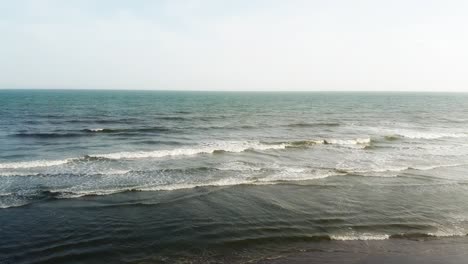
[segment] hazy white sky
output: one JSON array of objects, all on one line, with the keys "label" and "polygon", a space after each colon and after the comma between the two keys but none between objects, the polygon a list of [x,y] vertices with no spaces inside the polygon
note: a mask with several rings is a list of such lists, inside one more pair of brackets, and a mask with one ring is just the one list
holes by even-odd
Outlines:
[{"label": "hazy white sky", "polygon": [[468,0],[394,0],[390,1],[368,0],[231,0],[166,0],[99,0],[0,0],[0,88],[83,88],[118,89],[208,90],[407,90],[430,91],[468,91]]}]

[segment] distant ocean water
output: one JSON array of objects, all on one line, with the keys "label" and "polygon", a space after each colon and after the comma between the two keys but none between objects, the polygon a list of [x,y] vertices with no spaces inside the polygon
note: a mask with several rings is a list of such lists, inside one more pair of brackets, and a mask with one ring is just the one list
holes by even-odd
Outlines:
[{"label": "distant ocean water", "polygon": [[315,243],[319,241],[378,240],[395,238],[458,237],[468,234],[468,94],[430,93],[284,93],[108,91],[0,90],[0,238],[0,262],[13,263],[100,263],[104,258],[125,263],[182,262],[201,256],[208,262],[230,254],[230,261],[244,261],[294,248],[294,243]]}]

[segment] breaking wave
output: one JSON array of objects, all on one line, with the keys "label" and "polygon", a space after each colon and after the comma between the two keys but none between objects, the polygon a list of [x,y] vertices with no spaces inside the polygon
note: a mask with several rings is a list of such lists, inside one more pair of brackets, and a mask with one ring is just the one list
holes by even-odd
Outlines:
[{"label": "breaking wave", "polygon": [[355,174],[356,173],[366,173],[387,172],[401,172],[405,171],[414,170],[422,171],[431,170],[439,168],[450,167],[455,167],[467,165],[466,163],[457,163],[453,164],[444,164],[420,166],[405,166],[397,167],[399,166],[380,167],[367,169],[353,168],[338,168],[337,170],[338,172]]},{"label": "breaking wave", "polygon": [[180,148],[167,150],[145,151],[121,152],[102,154],[89,155],[88,157],[93,158],[122,159],[158,158],[172,156],[187,156],[201,154],[213,154],[225,152],[241,152],[249,150],[261,150],[259,151],[267,150],[284,149],[288,147],[307,146],[317,144],[355,145],[368,144],[372,141],[369,137],[364,139],[344,140],[333,139],[309,141],[299,141],[272,143],[264,143],[256,141],[245,141],[223,142],[212,143],[192,148]]},{"label": "breaking wave", "polygon": [[[101,181],[99,177],[94,181],[89,181],[85,187],[79,185],[59,188],[57,187],[45,190],[48,193],[52,193],[55,198],[73,198],[85,196],[93,196],[106,195],[124,192],[147,191],[170,191],[182,189],[190,189],[200,187],[215,187],[245,185],[270,185],[281,184],[287,182],[300,181],[325,178],[331,176],[339,175],[340,174],[332,170],[321,170],[302,168],[279,167],[274,169],[270,168],[262,168],[252,167],[248,170],[245,168],[236,169],[203,167],[196,167],[192,168],[170,169],[160,169],[152,171],[140,171],[109,169],[104,170],[85,175],[66,176],[69,177],[86,177],[92,175],[96,176],[100,175],[123,176],[122,178],[112,178],[111,182]],[[174,181],[165,181],[157,182],[147,181],[149,175],[154,178],[165,178],[165,175],[170,175],[174,177]],[[63,175],[61,174],[37,174],[47,178]],[[210,177],[204,178],[203,175],[216,175],[216,177]],[[133,179],[130,183],[125,179]],[[67,182],[66,178],[62,182]],[[123,187],[120,183],[125,183]],[[35,176],[30,174],[26,176]],[[122,182],[118,179],[123,179]]]},{"label": "breaking wave", "polygon": [[367,145],[371,143],[371,138],[358,138],[356,139],[330,139],[308,140],[292,141],[288,142],[282,142],[282,144],[284,144],[288,147],[306,147],[312,145],[345,145],[343,146],[350,145]]},{"label": "breaking wave", "polygon": [[417,131],[403,130],[396,130],[393,135],[388,135],[385,137],[389,140],[393,140],[399,137],[407,138],[412,139],[432,139],[451,138],[461,138],[468,137],[468,134],[464,133],[447,133],[425,132]]},{"label": "breaking wave", "polygon": [[22,169],[26,168],[43,167],[56,166],[60,165],[65,164],[72,160],[73,159],[64,159],[62,160],[46,160],[26,161],[16,162],[4,163],[0,163],[0,169]]},{"label": "breaking wave", "polygon": [[99,157],[111,159],[128,159],[151,158],[158,158],[170,156],[187,156],[199,154],[210,154],[226,152],[242,152],[250,149],[255,150],[259,150],[282,149],[286,148],[286,144],[275,144],[273,145],[263,144],[259,142],[251,141],[253,142],[245,141],[240,142],[222,142],[204,145],[193,148],[181,148],[166,150],[147,151],[125,152],[120,152],[107,154],[103,154],[91,155],[91,157]]},{"label": "breaking wave", "polygon": [[185,189],[191,189],[201,187],[216,187],[231,186],[247,184],[254,184],[255,181],[230,178],[210,182],[202,183],[177,183],[164,185],[146,186],[141,186],[127,187],[108,189],[80,190],[65,189],[59,190],[51,190],[50,192],[54,194],[58,198],[76,198],[86,196],[97,196],[108,195],[125,192],[134,192],[157,191],[171,191]]},{"label": "breaking wave", "polygon": [[46,160],[24,161],[4,163],[0,163],[0,169],[22,169],[40,167],[45,167],[62,165],[71,162],[82,160],[111,159],[117,160],[122,159],[159,158],[173,156],[187,156],[201,154],[216,154],[226,152],[232,152],[237,153],[249,150],[255,150],[259,151],[270,150],[277,150],[295,147],[305,147],[320,144],[325,145],[329,144],[336,145],[359,145],[364,146],[370,144],[371,138],[364,138],[362,139],[351,139],[347,140],[333,139],[312,140],[270,143],[266,142],[250,141],[216,142],[198,146],[191,148],[180,148],[164,150],[146,151],[119,152],[113,153],[87,155],[81,158],[71,158],[59,160]]},{"label": "breaking wave", "polygon": [[346,241],[359,240],[383,240],[388,239],[391,237],[389,235],[385,234],[368,234],[364,233],[362,234],[342,235],[331,235],[330,238],[332,240]]},{"label": "breaking wave", "polygon": [[373,240],[400,239],[423,239],[427,238],[448,237],[462,237],[468,235],[460,232],[446,233],[448,232],[425,233],[409,232],[410,233],[388,234],[372,234],[364,233],[360,234],[344,235],[331,235],[329,236],[331,240],[348,241],[353,241],[358,240],[360,241]]},{"label": "breaking wave", "polygon": [[100,128],[84,129],[83,132],[94,133],[129,133],[148,132],[166,132],[171,130],[171,129],[164,127],[145,127],[141,128],[125,129],[121,129],[115,128],[117,129],[105,128]]}]

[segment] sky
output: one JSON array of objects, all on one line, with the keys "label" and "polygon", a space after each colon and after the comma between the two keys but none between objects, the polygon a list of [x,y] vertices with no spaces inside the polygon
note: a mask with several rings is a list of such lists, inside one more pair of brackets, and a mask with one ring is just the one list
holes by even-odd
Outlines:
[{"label": "sky", "polygon": [[307,91],[468,91],[468,0],[395,0],[389,1],[367,0],[184,0],[66,0],[0,0],[0,88],[107,89],[204,90]]}]

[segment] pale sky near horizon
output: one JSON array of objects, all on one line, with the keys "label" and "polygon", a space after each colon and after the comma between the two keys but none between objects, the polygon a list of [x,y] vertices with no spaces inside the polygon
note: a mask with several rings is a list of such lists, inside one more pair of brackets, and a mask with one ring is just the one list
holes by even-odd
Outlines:
[{"label": "pale sky near horizon", "polygon": [[412,91],[468,91],[468,0],[395,0],[391,1],[361,0],[282,0],[241,0],[235,1],[197,0],[133,0],[66,0],[0,0],[0,88],[51,88],[193,90],[268,90],[333,91],[339,90]]}]

